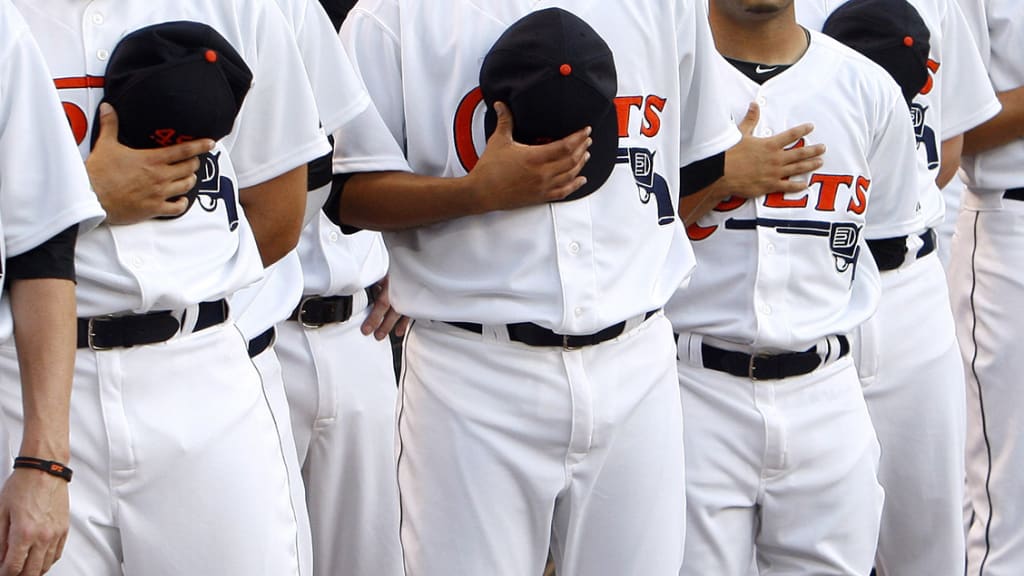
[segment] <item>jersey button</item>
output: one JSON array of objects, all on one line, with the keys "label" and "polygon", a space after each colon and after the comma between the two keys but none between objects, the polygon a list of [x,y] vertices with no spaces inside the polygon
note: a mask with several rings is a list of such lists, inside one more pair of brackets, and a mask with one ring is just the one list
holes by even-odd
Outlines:
[{"label": "jersey button", "polygon": [[139,256],[134,256],[131,260],[131,267],[137,270],[142,269],[145,265],[145,261],[143,257]]},{"label": "jersey button", "polygon": [[578,317],[583,315],[585,310],[581,307],[576,307],[574,310],[574,314]]},{"label": "jersey button", "polygon": [[580,253],[581,247],[579,243],[574,241],[570,243],[568,248],[570,253],[574,255],[576,255]]},{"label": "jersey button", "polygon": [[766,245],[765,250],[767,254],[774,254],[775,252],[775,245],[770,243]]},{"label": "jersey button", "polygon": [[93,23],[94,24],[98,26],[103,24],[104,22],[104,16],[100,13],[94,13],[91,19]]},{"label": "jersey button", "polygon": [[767,304],[763,304],[760,308],[760,311],[765,315],[771,315],[773,311],[771,306]]},{"label": "jersey button", "polygon": [[767,99],[763,96],[761,96],[757,98],[756,102],[757,102],[759,106],[765,106],[767,103]]},{"label": "jersey button", "polygon": [[339,238],[339,234],[336,232],[331,232],[329,235],[329,242],[334,243],[338,242]]},{"label": "jersey button", "polygon": [[100,61],[106,61],[109,57],[109,51],[105,49],[101,49],[97,51],[96,56]]}]

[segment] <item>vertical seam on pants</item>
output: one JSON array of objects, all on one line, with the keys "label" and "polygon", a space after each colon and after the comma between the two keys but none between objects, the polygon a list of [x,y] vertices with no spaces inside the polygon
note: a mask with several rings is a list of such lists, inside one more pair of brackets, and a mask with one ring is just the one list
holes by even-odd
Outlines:
[{"label": "vertical seam on pants", "polygon": [[[260,381],[261,397],[274,425],[274,433],[277,439],[280,459],[285,471],[285,479],[288,490],[288,502],[295,528],[294,550],[295,554],[295,573],[301,576],[302,572],[300,558],[302,554],[302,549],[299,539],[299,519],[292,496],[292,479],[289,473],[285,453],[286,448],[283,443],[280,431],[280,424],[277,419],[266,391],[266,384],[263,374],[255,363],[254,358],[250,358],[250,362]],[[262,353],[275,353],[272,346]]]},{"label": "vertical seam on pants", "polygon": [[985,492],[989,510],[985,523],[985,551],[979,567],[979,576],[983,576],[990,550],[990,537],[992,521],[994,516],[990,486],[992,471],[992,456],[984,405],[982,386],[976,367],[978,355],[977,325],[978,321],[975,300],[977,281],[977,266],[976,261],[978,245],[978,231],[980,216],[980,212],[976,212],[973,229],[971,263],[971,284],[970,303],[972,324],[971,335],[973,350],[971,362],[971,370],[974,377],[978,395],[982,431],[986,449],[987,460],[985,486]]},{"label": "vertical seam on pants", "polygon": [[401,346],[402,352],[400,375],[398,379],[398,414],[396,418],[396,436],[398,440],[398,452],[395,462],[395,481],[398,489],[399,509],[399,543],[402,556],[403,574],[409,575],[405,546],[404,531],[404,507],[401,487],[400,474],[401,463],[404,452],[404,444],[401,431],[402,420],[404,415],[405,383],[408,366],[406,355],[407,340],[410,336],[414,322],[411,322],[405,333]]}]

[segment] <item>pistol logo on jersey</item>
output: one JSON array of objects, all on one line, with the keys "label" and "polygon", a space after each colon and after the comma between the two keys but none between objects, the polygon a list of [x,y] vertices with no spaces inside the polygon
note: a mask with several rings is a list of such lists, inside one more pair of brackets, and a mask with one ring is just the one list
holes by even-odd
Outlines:
[{"label": "pistol logo on jersey", "polygon": [[206,212],[216,212],[219,203],[223,202],[229,230],[233,231],[237,229],[239,221],[235,189],[234,184],[230,178],[221,176],[219,162],[221,152],[215,153],[205,153],[200,157],[201,165],[198,175],[199,176],[197,198],[196,203]]},{"label": "pistol logo on jersey", "polygon": [[[653,197],[657,210],[658,225],[669,225],[675,220],[675,207],[667,180],[655,171],[655,159],[657,152],[644,147],[619,148],[616,163],[626,166],[631,172],[637,187],[639,202],[644,205],[650,204]],[[661,117],[668,100],[655,95],[616,97],[615,104],[620,138],[631,137],[631,127],[635,112],[641,113],[635,136],[653,138],[659,134],[662,126]],[[467,172],[471,171],[480,160],[473,136],[474,120],[484,103],[482,91],[475,87],[461,99],[455,115],[453,127],[455,150],[460,163]]]},{"label": "pistol logo on jersey", "polygon": [[[927,117],[928,107],[918,102],[913,102],[911,106],[911,119],[914,126],[917,145],[919,150],[924,147],[928,170],[937,170],[940,165],[940,155],[937,137],[932,127],[927,124]],[[927,95],[934,89],[934,76],[940,68],[940,64],[934,60],[928,59],[927,66],[929,74],[925,86],[920,90],[920,95]]]}]

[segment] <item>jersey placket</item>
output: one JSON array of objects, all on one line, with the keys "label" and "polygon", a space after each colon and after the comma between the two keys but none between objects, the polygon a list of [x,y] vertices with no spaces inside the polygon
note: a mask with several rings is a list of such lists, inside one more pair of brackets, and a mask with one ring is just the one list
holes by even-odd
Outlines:
[{"label": "jersey placket", "polygon": [[566,333],[582,333],[597,332],[605,327],[598,324],[601,312],[598,308],[599,297],[597,271],[595,260],[593,223],[588,198],[577,201],[550,205],[555,241],[554,248],[563,300],[563,311],[562,328],[555,331]]}]

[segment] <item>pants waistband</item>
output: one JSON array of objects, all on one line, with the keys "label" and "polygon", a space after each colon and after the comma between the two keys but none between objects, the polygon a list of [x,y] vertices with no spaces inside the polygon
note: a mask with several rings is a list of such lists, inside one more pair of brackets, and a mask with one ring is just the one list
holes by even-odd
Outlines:
[{"label": "pants waistband", "polygon": [[274,342],[276,338],[276,329],[272,325],[271,327],[259,335],[249,340],[248,345],[248,354],[250,358],[254,358],[258,356],[268,349]]},{"label": "pants waistband", "polygon": [[715,345],[698,334],[680,335],[680,358],[692,364],[756,381],[777,380],[808,374],[849,354],[850,346],[848,338],[843,335],[828,336],[804,351],[764,354],[730,350]]},{"label": "pants waistband", "polygon": [[658,313],[659,308],[618,323],[591,334],[583,335],[563,335],[533,323],[516,323],[494,326],[488,326],[476,323],[462,322],[445,322],[451,325],[478,334],[495,333],[500,340],[507,340],[537,347],[561,347],[567,351],[600,344],[616,338],[625,333],[639,326]]},{"label": "pants waistband", "polygon": [[885,272],[898,269],[907,263],[911,263],[928,255],[935,251],[937,241],[934,229],[929,229],[915,238],[920,240],[921,244],[919,248],[910,244],[911,236],[905,236],[875,240],[868,240],[867,242],[879,271]]},{"label": "pants waistband", "polygon": [[374,301],[372,287],[368,287],[352,295],[334,296],[308,296],[303,299],[291,314],[289,320],[298,322],[306,328],[319,328],[329,324],[343,323],[347,321],[357,312],[365,308]]},{"label": "pants waistband", "polygon": [[197,332],[222,323],[227,320],[229,307],[225,299],[214,301],[204,302],[183,311],[157,311],[144,314],[112,316],[99,316],[88,318],[77,318],[77,347],[104,350],[165,342],[176,336]]}]

